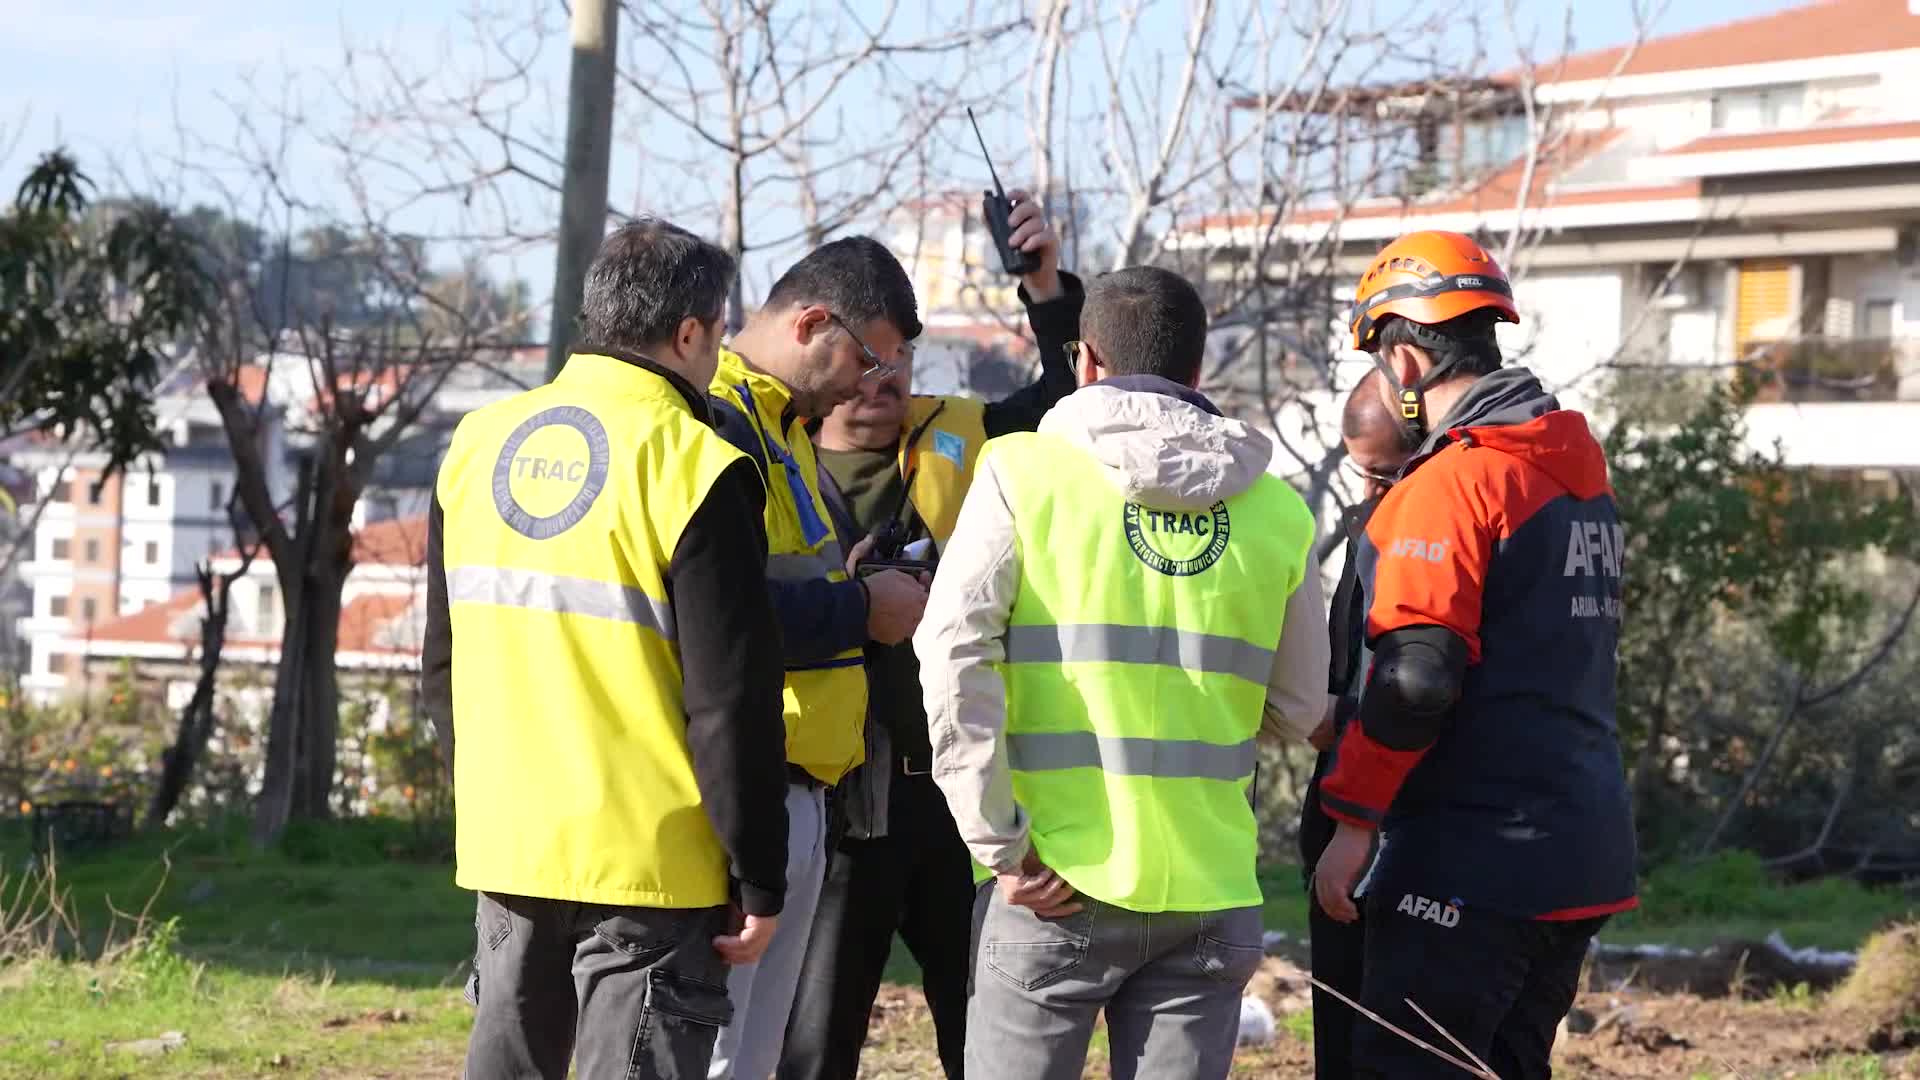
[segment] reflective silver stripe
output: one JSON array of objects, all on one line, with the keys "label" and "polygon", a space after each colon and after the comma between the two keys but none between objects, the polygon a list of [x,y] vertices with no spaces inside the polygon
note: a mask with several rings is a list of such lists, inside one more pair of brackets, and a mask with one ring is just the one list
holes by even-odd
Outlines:
[{"label": "reflective silver stripe", "polygon": [[1187,670],[1233,675],[1265,686],[1269,680],[1274,659],[1273,651],[1242,639],[1173,629],[1106,624],[1065,624],[1057,625],[1018,625],[1007,628],[1005,643],[1008,662],[1062,663],[1109,662],[1163,665]]},{"label": "reflective silver stripe", "polygon": [[520,569],[465,566],[448,570],[449,602],[494,605],[606,619],[649,627],[670,641],[676,637],[675,618],[667,602],[654,600],[639,588],[607,582]]},{"label": "reflective silver stripe", "polygon": [[779,553],[770,555],[768,559],[768,576],[775,580],[794,581],[826,578],[832,571],[844,571],[845,558],[840,553],[839,544],[830,541],[820,553]]},{"label": "reflective silver stripe", "polygon": [[1016,771],[1039,771],[1089,767],[1114,775],[1175,779],[1195,778],[1231,781],[1252,776],[1257,757],[1253,739],[1227,746],[1194,740],[1100,737],[1090,732],[1012,734],[1008,735],[1009,762]]}]

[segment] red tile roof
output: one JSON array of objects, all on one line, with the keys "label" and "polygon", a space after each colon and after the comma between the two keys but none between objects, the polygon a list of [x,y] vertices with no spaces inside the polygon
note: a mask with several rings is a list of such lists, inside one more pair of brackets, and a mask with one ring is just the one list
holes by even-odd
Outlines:
[{"label": "red tile roof", "polygon": [[1864,124],[1706,136],[1665,152],[1671,155],[1792,147],[1905,138],[1920,138],[1920,122]]},{"label": "red tile roof", "polygon": [[[1920,47],[1920,17],[1909,13],[1907,0],[1823,0],[1772,14],[1743,19],[1684,33],[1653,37],[1642,43],[1618,74],[1628,76],[1800,60]],[[1542,82],[1565,82],[1607,78],[1627,49],[1620,47],[1573,55],[1558,63],[1543,65],[1536,77]]]},{"label": "red tile roof", "polygon": [[359,565],[375,564],[395,566],[421,566],[426,562],[428,521],[425,515],[381,521],[362,528],[354,536],[353,559]]},{"label": "red tile roof", "polygon": [[96,624],[83,636],[91,642],[131,642],[162,643],[197,640],[198,630],[197,620],[182,634],[174,634],[173,627],[176,620],[193,613],[201,601],[197,589],[179,591],[165,602],[149,605],[134,613]]},{"label": "red tile roof", "polygon": [[380,632],[393,622],[404,617],[414,608],[416,601],[412,595],[362,594],[344,606],[339,621],[337,650],[341,652],[384,653],[414,653],[416,649],[396,647],[379,641]]},{"label": "red tile roof", "polygon": [[[182,590],[163,603],[150,605],[138,612],[96,625],[84,638],[95,655],[110,653],[113,644],[141,645],[198,645],[199,621],[193,618],[201,599],[197,589]],[[417,601],[414,596],[391,594],[362,594],[344,605],[339,619],[337,652],[413,655],[418,650],[381,643],[380,634],[388,625],[410,613]],[[225,645],[232,647],[278,647],[280,639],[245,634],[231,626]]]},{"label": "red tile roof", "polygon": [[[428,524],[425,515],[384,520],[367,526],[356,532],[353,539],[353,560],[357,565],[422,566],[426,562]],[[236,559],[240,553],[235,549],[226,549],[214,555],[216,559]],[[271,557],[264,547],[258,558],[264,564],[271,564]]]}]

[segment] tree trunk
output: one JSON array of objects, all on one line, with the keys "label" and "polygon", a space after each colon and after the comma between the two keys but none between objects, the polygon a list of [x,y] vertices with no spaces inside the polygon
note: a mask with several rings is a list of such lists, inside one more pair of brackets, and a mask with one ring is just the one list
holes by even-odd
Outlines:
[{"label": "tree trunk", "polygon": [[209,568],[201,574],[201,591],[208,613],[201,621],[201,643],[199,671],[193,695],[181,713],[174,744],[163,756],[163,771],[150,803],[146,819],[147,828],[161,828],[181,799],[191,780],[194,769],[203,754],[213,728],[216,680],[224,643],[232,578],[224,575],[215,576]]},{"label": "tree trunk", "polygon": [[253,835],[255,846],[265,848],[277,841],[294,811],[298,772],[298,745],[303,711],[300,699],[305,695],[306,681],[292,676],[301,669],[300,659],[305,653],[306,621],[291,616],[306,605],[299,601],[297,589],[284,588],[288,580],[300,581],[300,575],[280,574],[289,617],[276,670],[275,691],[268,719],[262,787],[257,799]]},{"label": "tree trunk", "polygon": [[605,233],[619,3],[615,0],[572,0],[572,55],[564,180],[547,366],[549,379],[558,374],[572,344],[587,271]]},{"label": "tree trunk", "polygon": [[293,805],[295,819],[322,820],[330,816],[337,756],[339,697],[335,662],[344,573],[321,562],[309,576],[307,594],[301,617],[305,625],[303,654],[299,659],[302,680],[301,769]]}]

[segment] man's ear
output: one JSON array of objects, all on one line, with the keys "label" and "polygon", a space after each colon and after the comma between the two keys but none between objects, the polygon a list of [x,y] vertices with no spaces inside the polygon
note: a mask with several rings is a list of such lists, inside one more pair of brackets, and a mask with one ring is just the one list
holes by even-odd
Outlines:
[{"label": "man's ear", "polygon": [[1404,343],[1393,346],[1385,359],[1402,386],[1411,387],[1423,376],[1431,362],[1426,352],[1414,345]]},{"label": "man's ear", "polygon": [[675,332],[673,343],[676,353],[682,358],[690,357],[698,351],[702,345],[706,327],[699,319],[689,316],[682,319]]},{"label": "man's ear", "polygon": [[832,326],[831,314],[828,308],[823,305],[814,304],[795,308],[790,317],[790,326],[795,342],[802,345],[811,343],[814,338]]},{"label": "man's ear", "polygon": [[1079,386],[1086,386],[1098,381],[1105,376],[1104,364],[1091,342],[1083,340],[1079,352],[1079,369],[1076,373]]}]

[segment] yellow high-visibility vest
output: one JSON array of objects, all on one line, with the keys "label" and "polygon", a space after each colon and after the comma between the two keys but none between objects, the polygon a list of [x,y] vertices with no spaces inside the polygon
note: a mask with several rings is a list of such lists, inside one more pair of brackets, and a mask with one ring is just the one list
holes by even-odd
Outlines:
[{"label": "yellow high-visibility vest", "polygon": [[1039,857],[1078,891],[1119,907],[1142,912],[1224,910],[1262,902],[1256,875],[1257,829],[1249,793],[1264,702],[1289,597],[1307,572],[1314,522],[1302,497],[1280,478],[1264,474],[1249,490],[1205,508],[1156,507],[1128,501],[1089,451],[1057,436],[1021,432],[994,440],[986,447],[1014,520],[1021,578],[1005,638],[1006,743],[1016,799],[1030,815],[1032,844]]},{"label": "yellow high-visibility vest", "polygon": [[[819,489],[817,459],[802,418],[790,414],[791,392],[775,378],[749,368],[738,354],[723,348],[710,394],[745,414],[760,445],[757,464],[764,462],[767,487],[765,518],[769,544],[768,576],[777,579],[847,581],[845,552],[833,528],[828,507]],[[854,646],[825,661],[787,666],[784,695],[788,761],[829,786],[864,760],[863,727],[868,697],[863,646]]]},{"label": "yellow high-visibility vest", "polygon": [[660,374],[609,356],[574,354],[554,382],[468,414],[457,429],[437,480],[453,644],[457,882],[463,888],[612,905],[685,908],[721,905],[728,897],[728,860],[704,810],[688,751],[681,671],[665,575],[681,533],[723,470],[744,457],[704,423],[705,405]]},{"label": "yellow high-visibility vest", "polygon": [[978,399],[950,396],[917,396],[910,399],[905,427],[899,446],[899,466],[903,479],[910,484],[908,496],[918,517],[935,540],[936,547],[944,547],[953,532],[964,498],[973,478],[976,461],[987,440],[984,424],[985,404]]}]

